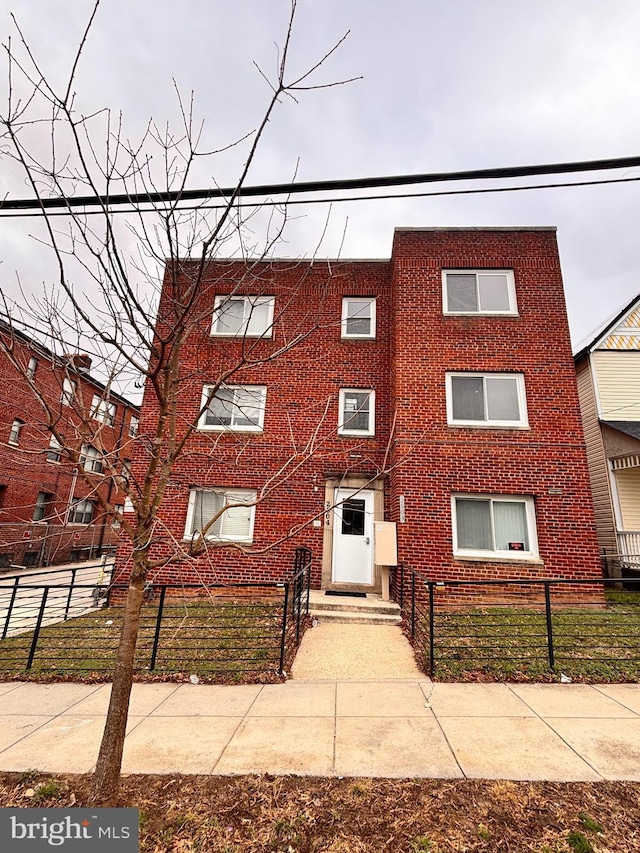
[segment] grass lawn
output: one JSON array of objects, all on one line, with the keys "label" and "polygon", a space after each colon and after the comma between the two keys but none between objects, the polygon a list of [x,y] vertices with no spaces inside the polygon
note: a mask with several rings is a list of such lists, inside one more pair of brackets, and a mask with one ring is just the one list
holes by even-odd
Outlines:
[{"label": "grass lawn", "polygon": [[[136,657],[136,677],[140,680],[196,675],[205,682],[232,683],[275,680],[280,657],[282,603],[278,598],[272,602],[237,602],[211,603],[187,601],[165,604],[154,670],[150,669],[157,619],[157,604],[143,607]],[[122,607],[110,607],[41,629],[32,667],[25,671],[33,636],[32,631],[0,641],[0,678],[33,678],[39,680],[71,679],[98,680],[109,677],[122,625]]]},{"label": "grass lawn", "polygon": [[[605,609],[553,608],[552,619],[553,646],[555,658],[554,672],[549,667],[545,611],[507,606],[436,612],[434,632],[435,656],[435,679],[442,680],[557,680],[562,672],[575,681],[638,681],[640,677],[640,593],[607,589]],[[428,672],[428,624],[421,613],[419,633],[422,640],[421,661]]]}]

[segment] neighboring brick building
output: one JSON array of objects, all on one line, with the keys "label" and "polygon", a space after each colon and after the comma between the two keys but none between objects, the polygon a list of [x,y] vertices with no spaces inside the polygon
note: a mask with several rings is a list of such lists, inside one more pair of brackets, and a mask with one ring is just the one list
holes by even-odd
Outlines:
[{"label": "neighboring brick building", "polygon": [[[81,465],[91,476],[91,484],[86,482],[49,431],[43,409],[24,376],[13,365],[0,346],[0,567],[6,568],[12,565],[33,566],[94,557],[116,542],[113,513],[106,514],[100,509],[96,496],[100,492],[113,507],[123,507],[124,499],[115,478],[103,474],[103,452],[112,461],[131,456],[132,433],[136,430],[139,412],[136,407],[89,375],[91,360],[88,356],[73,354],[60,359],[40,343],[0,322],[0,340],[13,345],[16,356],[52,410],[67,442],[81,452]],[[83,414],[91,413],[88,427],[82,425]]]},{"label": "neighboring brick building", "polygon": [[[379,590],[381,568],[373,565],[374,519],[397,522],[399,559],[435,580],[601,576],[559,260],[554,228],[397,229],[390,261],[274,261],[250,265],[229,260],[210,263],[199,291],[202,320],[185,349],[179,416],[192,423],[206,402],[207,386],[228,369],[227,388],[217,394],[175,468],[160,515],[155,556],[170,548],[171,539],[186,541],[227,502],[248,503],[225,512],[210,531],[212,544],[222,541],[236,544],[162,569],[160,579],[248,581],[281,580],[290,572],[292,547],[305,544],[314,552],[313,585],[320,588]],[[157,414],[147,393],[141,415],[141,434],[152,430]],[[258,363],[301,333],[299,345],[274,362]],[[262,496],[278,471],[290,472],[283,484]],[[160,324],[167,313],[169,275],[159,312]],[[181,263],[182,275],[189,275],[191,261]],[[255,363],[241,362],[244,351]]]}]

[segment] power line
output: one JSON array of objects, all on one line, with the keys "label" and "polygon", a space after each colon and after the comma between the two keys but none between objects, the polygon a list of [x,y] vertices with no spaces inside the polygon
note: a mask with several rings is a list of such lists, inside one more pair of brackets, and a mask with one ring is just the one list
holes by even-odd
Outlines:
[{"label": "power line", "polygon": [[[493,187],[476,189],[448,190],[413,193],[398,193],[352,196],[339,196],[310,199],[296,199],[284,201],[269,200],[234,203],[234,208],[253,208],[302,205],[386,200],[484,194],[595,186],[639,182],[640,177],[632,177],[586,181],[564,182],[506,187]],[[226,203],[212,204],[201,203],[196,205],[182,205],[176,210],[183,212],[198,210],[211,210],[226,209]],[[44,215],[41,210],[4,213],[0,208],[0,218],[18,218],[35,217]],[[157,212],[155,207],[109,210],[109,215],[122,214],[126,215]],[[106,215],[102,209],[82,211],[79,216]],[[47,212],[46,217],[72,215],[66,210]]]},{"label": "power line", "polygon": [[236,187],[123,194],[35,199],[0,200],[0,210],[50,209],[94,206],[135,205],[149,203],[186,201],[213,198],[228,198],[235,194],[240,198],[263,196],[286,195],[327,191],[403,186],[416,184],[514,178],[541,175],[562,174],[628,168],[640,166],[640,156],[621,158],[522,166],[404,175],[272,184],[243,187],[236,193]]}]

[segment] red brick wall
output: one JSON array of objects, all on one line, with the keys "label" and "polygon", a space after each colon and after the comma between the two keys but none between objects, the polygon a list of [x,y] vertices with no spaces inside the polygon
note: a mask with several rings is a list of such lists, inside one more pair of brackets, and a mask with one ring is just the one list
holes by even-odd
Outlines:
[{"label": "red brick wall", "polygon": [[[295,472],[257,506],[252,556],[231,547],[211,550],[207,556],[164,569],[157,575],[164,580],[260,581],[283,578],[291,571],[293,547],[303,543],[315,553],[314,585],[318,586],[323,529],[309,524],[291,540],[289,533],[322,512],[326,477],[349,473],[374,474],[383,467],[394,413],[397,419],[389,456],[395,465],[386,487],[386,519],[398,520],[398,495],[406,496],[406,523],[399,525],[399,558],[431,577],[465,578],[588,575],[600,572],[555,233],[549,230],[397,231],[391,262],[349,262],[332,265],[283,262],[253,266],[241,292],[276,296],[276,316],[284,303],[288,308],[276,321],[273,339],[259,342],[252,356],[270,353],[317,322],[319,326],[290,353],[265,366],[245,367],[227,379],[228,384],[262,384],[268,386],[263,434],[195,434],[175,469],[155,537],[155,556],[169,552],[173,540],[183,537],[190,485],[262,489],[267,479],[299,454],[317,428],[317,445],[312,459],[300,463]],[[454,560],[452,554],[451,494],[457,493],[529,495],[535,500],[540,562]],[[457,370],[523,372],[525,379],[530,430],[448,428],[446,422],[445,372]],[[247,271],[241,263],[212,263],[198,294],[203,318],[185,346],[179,415],[187,424],[199,410],[202,386],[238,362],[245,341],[209,336],[215,294],[227,293]],[[441,270],[448,267],[514,269],[519,313],[517,317],[452,317],[443,315]],[[338,389],[348,387],[374,388],[376,392],[376,436],[371,438],[337,437]],[[341,297],[355,295],[377,296],[377,335],[375,340],[340,340]],[[140,432],[151,432],[157,416],[150,393],[146,393]],[[166,286],[159,317],[170,318],[171,307]],[[143,447],[134,463],[134,473],[145,468]]]},{"label": "red brick wall", "polygon": [[[396,232],[394,244],[394,394],[398,411],[396,455],[418,442],[410,462],[397,469],[392,482],[391,519],[398,519],[398,495],[405,494],[407,522],[398,526],[400,551],[407,562],[433,579],[587,575],[600,572],[583,437],[558,254],[554,231],[404,231]],[[482,562],[452,558],[451,495],[456,493],[526,495],[534,497],[540,558],[544,562]],[[524,375],[530,430],[447,427],[445,384],[446,371],[515,371]],[[513,269],[515,278],[518,317],[444,316],[442,308],[442,268]]]},{"label": "red brick wall", "polygon": [[[60,464],[46,461],[50,438],[43,409],[23,376],[13,367],[4,353],[0,349],[0,487],[0,553],[11,555],[12,562],[19,563],[29,551],[44,549],[54,562],[63,562],[69,558],[70,552],[98,542],[93,529],[72,525],[64,532],[59,528],[64,522],[72,490],[76,499],[90,498],[96,489],[106,495],[108,487],[107,477],[95,475],[90,486],[81,476],[74,478],[74,465],[62,456]],[[78,449],[85,440],[91,442],[89,437],[82,438],[78,418],[71,408],[60,403],[65,370],[42,350],[18,337],[14,342],[20,361],[26,367],[33,355],[38,361],[35,377],[37,387],[58,418],[62,431]],[[99,430],[104,450],[113,453],[121,433],[126,437],[132,410],[117,401],[116,419],[113,427],[93,422]],[[46,514],[52,525],[49,543],[43,539],[44,524],[31,525],[38,492],[47,492],[53,495]],[[88,377],[73,372],[79,398],[88,412],[94,394],[101,392]],[[7,443],[12,424],[16,417],[24,421],[17,447]],[[116,489],[112,489],[111,503],[124,503],[124,496]],[[109,521],[96,509],[93,522],[98,525]],[[108,528],[103,539],[108,543],[112,534]],[[8,341],[6,330],[0,329],[0,335]],[[31,535],[23,539],[24,530]]]}]

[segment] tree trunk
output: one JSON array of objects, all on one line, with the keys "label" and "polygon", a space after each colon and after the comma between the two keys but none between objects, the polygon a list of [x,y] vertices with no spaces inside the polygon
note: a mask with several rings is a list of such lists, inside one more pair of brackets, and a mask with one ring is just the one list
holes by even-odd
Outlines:
[{"label": "tree trunk", "polygon": [[134,658],[139,628],[146,572],[141,564],[144,559],[140,554],[134,556],[134,563],[127,594],[119,645],[116,656],[110,701],[98,758],[93,780],[92,801],[97,806],[115,806],[118,793],[130,698],[133,680]]}]

